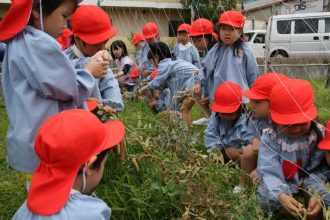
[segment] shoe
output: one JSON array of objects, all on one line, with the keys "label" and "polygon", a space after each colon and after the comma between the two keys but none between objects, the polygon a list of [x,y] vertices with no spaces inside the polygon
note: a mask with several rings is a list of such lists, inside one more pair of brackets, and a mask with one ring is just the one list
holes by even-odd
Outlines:
[{"label": "shoe", "polygon": [[209,121],[209,119],[207,118],[201,118],[192,122],[193,125],[207,125]]},{"label": "shoe", "polygon": [[244,187],[237,185],[239,186],[235,186],[233,190],[233,194],[239,194],[243,193],[245,189],[244,188]]}]

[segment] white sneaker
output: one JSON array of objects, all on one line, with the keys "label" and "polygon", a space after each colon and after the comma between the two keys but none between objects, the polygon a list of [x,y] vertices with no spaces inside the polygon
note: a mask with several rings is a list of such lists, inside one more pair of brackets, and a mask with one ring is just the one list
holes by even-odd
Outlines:
[{"label": "white sneaker", "polygon": [[207,118],[201,118],[192,122],[193,125],[207,125],[209,121],[209,119]]},{"label": "white sneaker", "polygon": [[233,190],[233,194],[239,194],[243,193],[245,189],[244,188],[244,187],[237,185],[239,186],[235,186]]}]

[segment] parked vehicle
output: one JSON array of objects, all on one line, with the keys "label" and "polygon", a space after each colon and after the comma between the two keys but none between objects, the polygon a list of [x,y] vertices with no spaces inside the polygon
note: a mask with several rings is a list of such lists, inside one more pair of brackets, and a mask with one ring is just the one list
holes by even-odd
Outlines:
[{"label": "parked vehicle", "polygon": [[257,58],[261,58],[265,56],[265,42],[266,30],[250,30],[252,31],[247,31],[244,33],[246,38],[247,43],[251,46]]},{"label": "parked vehicle", "polygon": [[323,12],[321,13],[309,13],[299,14],[279,15],[270,17],[267,28],[266,45],[269,49],[266,49],[267,56],[274,57],[330,57],[330,12]]}]

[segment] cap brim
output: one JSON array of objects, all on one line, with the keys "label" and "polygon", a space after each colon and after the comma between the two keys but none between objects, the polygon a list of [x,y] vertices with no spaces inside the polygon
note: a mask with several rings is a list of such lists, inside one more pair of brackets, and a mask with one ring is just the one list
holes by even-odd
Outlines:
[{"label": "cap brim", "polygon": [[156,34],[148,35],[143,35],[144,39],[148,39],[155,38],[158,34],[157,32]]},{"label": "cap brim", "polygon": [[250,99],[257,100],[269,100],[269,97],[264,96],[259,94],[257,94],[250,90],[244,90],[242,93],[242,95]]},{"label": "cap brim", "polygon": [[309,110],[303,113],[303,112],[296,113],[292,114],[283,114],[272,111],[271,112],[271,117],[274,122],[281,125],[285,125],[298,124],[305,123],[314,119],[317,117],[317,110],[315,106],[313,105]]},{"label": "cap brim", "polygon": [[120,143],[120,142],[123,138],[125,134],[125,127],[123,123],[121,121],[117,120],[112,120],[114,121],[111,121],[104,123],[105,128],[107,132],[107,137],[104,141],[102,145],[102,149],[100,152],[102,151],[113,147]]},{"label": "cap brim", "polygon": [[330,150],[330,140],[323,140],[318,144],[318,148],[321,150]]},{"label": "cap brim", "polygon": [[31,0],[26,0],[22,1],[16,0],[17,1],[13,1],[8,11],[0,23],[0,41],[4,41],[10,39],[20,32],[25,27],[29,20],[32,8],[32,5],[33,1]]},{"label": "cap brim", "polygon": [[233,22],[227,21],[223,22],[218,22],[217,25],[220,25],[225,24],[223,25],[228,25],[235,28],[244,28],[241,26],[233,24]]},{"label": "cap brim", "polygon": [[112,27],[108,30],[108,31],[97,34],[91,34],[77,33],[77,34],[85,43],[90,44],[92,45],[101,43],[108,40],[116,35],[117,31],[116,28]]},{"label": "cap brim", "polygon": [[232,113],[236,112],[239,108],[240,106],[240,104],[229,106],[224,106],[218,105],[214,103],[213,103],[211,107],[212,109],[212,111],[222,113]]},{"label": "cap brim", "polygon": [[91,112],[97,108],[99,104],[97,101],[93,100],[87,100],[86,103],[87,106],[89,111]]}]

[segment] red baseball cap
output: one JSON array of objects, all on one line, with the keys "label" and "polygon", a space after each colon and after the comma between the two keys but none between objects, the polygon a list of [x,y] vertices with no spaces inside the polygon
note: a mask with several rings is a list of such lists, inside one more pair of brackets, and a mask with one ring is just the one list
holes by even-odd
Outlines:
[{"label": "red baseball cap", "polygon": [[188,33],[189,33],[191,29],[191,25],[184,23],[182,24],[178,27],[177,32],[184,31]]},{"label": "red baseball cap", "polygon": [[87,107],[90,112],[91,112],[96,109],[99,105],[99,104],[96,100],[92,99],[88,99],[86,102]]},{"label": "red baseball cap", "polygon": [[139,74],[140,71],[138,67],[134,67],[136,68],[133,68],[131,72],[131,76],[132,78],[136,78],[139,77],[140,73]]},{"label": "red baseball cap", "polygon": [[158,34],[159,33],[157,24],[150,22],[148,23],[146,23],[143,27],[142,31],[144,39],[148,39],[155,38]]},{"label": "red baseball cap", "polygon": [[225,113],[233,113],[237,111],[238,110],[242,103],[242,90],[240,86],[237,84],[229,81],[221,84],[216,90],[214,96],[214,102],[212,105],[212,111],[216,112]]},{"label": "red baseball cap", "polygon": [[231,26],[235,28],[243,28],[245,23],[245,19],[241,12],[233,10],[229,10],[231,11],[227,11],[221,14],[218,24],[223,24]]},{"label": "red baseball cap", "polygon": [[155,69],[151,74],[150,78],[152,79],[150,80],[154,80],[156,76],[158,73],[158,69]]},{"label": "red baseball cap", "polygon": [[323,140],[318,144],[318,148],[322,150],[330,150],[330,120],[328,120],[325,127],[325,136]]},{"label": "red baseball cap", "polygon": [[260,76],[255,81],[252,85],[250,89],[251,90],[247,90],[243,91],[243,95],[248,98],[250,99],[259,100],[269,100],[270,94],[273,88],[276,84],[289,79],[286,75],[279,73],[275,73],[271,72]]},{"label": "red baseball cap", "polygon": [[4,41],[10,39],[20,32],[25,27],[29,20],[32,8],[33,0],[12,0],[12,3],[8,11],[3,18],[0,23],[0,41]]},{"label": "red baseball cap", "polygon": [[146,41],[145,40],[142,34],[138,33],[134,34],[132,38],[131,45],[134,45],[142,41]]},{"label": "red baseball cap", "polygon": [[305,123],[314,119],[317,117],[317,110],[314,104],[314,93],[312,85],[308,81],[299,79],[288,79],[290,80],[285,80],[279,83],[274,86],[270,96],[270,107],[271,117],[274,122],[281,125],[287,125]]},{"label": "red baseball cap", "polygon": [[113,147],[121,141],[125,132],[125,128],[122,122],[118,120],[111,121],[103,124],[95,115],[85,110],[80,109],[64,111],[47,119],[40,127],[35,142],[35,150],[40,159],[40,162],[33,176],[30,187],[27,200],[27,207],[35,214],[46,216],[54,214],[61,210],[65,206],[75,179],[79,170],[83,164],[87,162],[94,156],[105,150]]},{"label": "red baseball cap", "polygon": [[83,5],[78,7],[71,17],[71,22],[73,34],[80,37],[85,43],[90,44],[96,44],[101,43],[108,40],[114,36],[118,31],[112,26],[109,15],[105,11],[98,7],[94,5]]},{"label": "red baseball cap", "polygon": [[196,20],[192,23],[190,31],[189,36],[199,36],[204,35],[213,34],[214,30],[214,26],[212,22],[210,20],[203,18],[201,18]]}]

